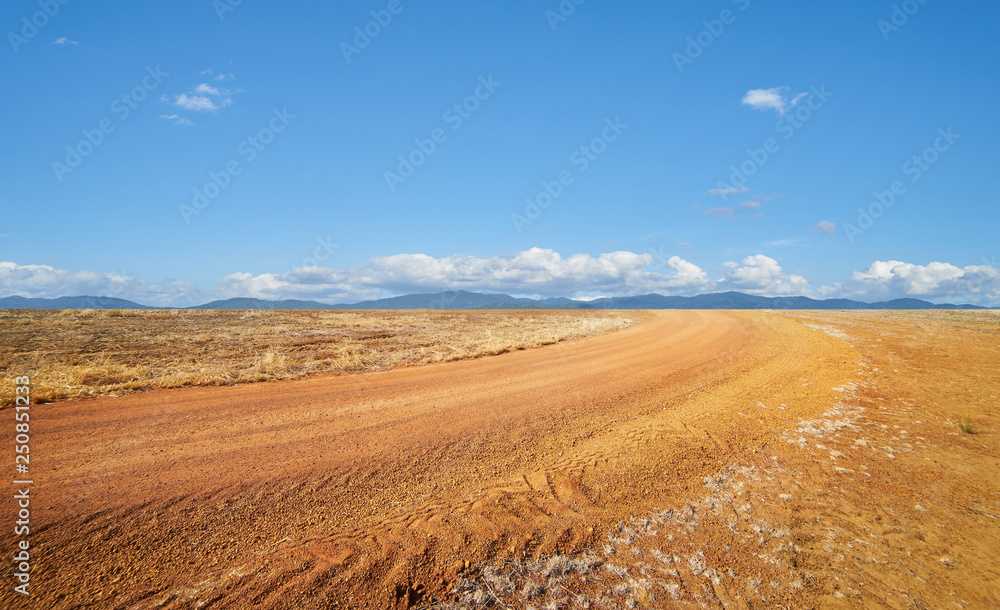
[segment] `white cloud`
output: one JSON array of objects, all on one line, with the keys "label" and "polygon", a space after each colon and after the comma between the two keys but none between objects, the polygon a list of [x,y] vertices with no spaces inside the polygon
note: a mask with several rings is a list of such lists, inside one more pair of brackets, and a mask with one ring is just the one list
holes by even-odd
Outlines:
[{"label": "white cloud", "polygon": [[783,92],[789,90],[787,86],[767,89],[752,89],[747,92],[741,100],[743,104],[759,110],[772,109],[776,110],[779,114],[783,114],[789,109],[797,105],[800,100],[808,94],[800,93],[789,99],[784,96]]},{"label": "white cloud", "polygon": [[759,201],[747,200],[740,204],[739,208],[743,210],[755,210],[760,209],[762,205]]},{"label": "white cloud", "polygon": [[963,271],[956,266],[946,263],[933,262],[925,266],[916,265],[895,261],[876,261],[870,265],[867,270],[855,272],[851,277],[856,281],[864,283],[886,284],[897,280],[904,285],[907,293],[912,294],[926,294],[936,289],[941,283],[962,277]]},{"label": "white cloud", "polygon": [[253,275],[249,273],[236,273],[225,276],[217,286],[215,290],[220,298],[245,297],[265,299],[286,299],[293,298],[309,300],[314,299],[331,302],[346,302],[376,298],[380,295],[380,291],[376,290],[357,288],[349,283],[349,273],[325,268],[310,267],[283,274],[269,274]]},{"label": "white cloud", "polygon": [[163,284],[150,284],[121,272],[102,273],[90,271],[80,271],[74,272],[45,265],[21,265],[11,262],[0,262],[0,295],[5,296],[15,295],[30,298],[52,298],[64,296],[110,296],[131,300],[140,304],[166,306],[177,304],[199,304],[205,295],[191,284],[167,279]]},{"label": "white cloud", "polygon": [[984,259],[984,264],[961,267],[948,263],[936,262],[920,265],[896,261],[874,261],[866,270],[854,272],[848,281],[818,288],[819,295],[829,298],[836,297],[857,299],[868,302],[884,301],[901,298],[917,298],[934,302],[947,302],[955,304],[969,303],[990,306],[1000,305],[1000,270],[994,261]]},{"label": "white cloud", "polygon": [[671,287],[674,288],[680,288],[687,292],[694,288],[707,288],[713,283],[709,278],[706,272],[696,265],[677,256],[672,256],[664,265],[672,269],[676,272]]},{"label": "white cloud", "polygon": [[61,37],[52,42],[53,44],[62,45],[77,45],[80,43],[77,41],[71,40],[65,37]]},{"label": "white cloud", "polygon": [[716,207],[704,211],[704,214],[709,215],[728,217],[732,218],[736,216],[734,208],[730,207]]},{"label": "white cloud", "polygon": [[390,295],[451,289],[491,292],[505,292],[517,295],[562,296],[592,295],[597,293],[618,294],[639,294],[657,291],[691,292],[709,287],[712,283],[705,272],[697,266],[675,255],[662,264],[669,272],[648,269],[656,263],[652,255],[627,252],[613,252],[594,257],[581,253],[565,258],[550,249],[533,248],[508,256],[483,257],[464,255],[436,258],[423,254],[404,254],[374,258],[362,265],[342,270],[312,268],[279,275],[231,274],[220,285],[220,292],[232,296],[248,294],[260,298],[315,298],[327,301],[346,301]]},{"label": "white cloud", "polygon": [[212,112],[216,111],[222,107],[227,106],[232,102],[230,98],[214,100],[204,95],[193,95],[181,94],[175,97],[175,104],[179,107],[188,110],[203,112]]},{"label": "white cloud", "polygon": [[188,119],[175,114],[171,115],[160,115],[160,118],[171,120],[178,125],[193,125],[194,123]]},{"label": "white cloud", "polygon": [[836,233],[836,226],[833,222],[824,220],[819,222],[815,226],[810,232],[817,232],[822,233],[826,235],[832,235]]},{"label": "white cloud", "polygon": [[508,292],[516,295],[559,296],[627,295],[654,292],[689,294],[710,290],[714,284],[700,267],[675,255],[658,266],[652,255],[620,251],[595,256],[580,254],[564,257],[552,250],[533,248],[512,255],[487,257],[460,255],[436,258],[423,254],[404,254],[373,258],[363,264],[343,269],[308,267],[280,274],[233,273],[224,277],[210,294],[200,292],[189,284],[173,281],[154,286],[121,273],[72,272],[47,266],[0,263],[0,294],[47,298],[78,295],[115,296],[153,305],[189,304],[193,296],[200,296],[202,302],[217,298],[244,296],[266,299],[314,299],[326,302],[350,302],[408,293],[460,289],[485,292]]},{"label": "white cloud", "polygon": [[[203,82],[195,86],[188,92],[173,96],[173,102],[176,106],[185,110],[208,113],[215,112],[232,104],[232,93],[227,89],[210,85]],[[214,80],[230,80],[235,77],[231,75],[217,75]],[[213,75],[213,70],[204,70],[201,75]]]},{"label": "white cloud", "polygon": [[835,283],[831,285],[821,285],[816,289],[820,297],[825,298],[832,298],[841,293],[842,291],[842,285],[839,283]]},{"label": "white cloud", "polygon": [[863,294],[878,298],[897,298],[901,297],[932,298],[948,297],[962,300],[995,302],[1000,296],[1000,270],[988,265],[977,265],[958,267],[949,263],[937,262],[920,265],[891,260],[874,262],[866,270],[854,272],[851,277],[852,281],[844,288],[847,294]]},{"label": "white cloud", "polygon": [[202,96],[189,96],[185,94],[179,94],[175,100],[175,104],[180,107],[187,110],[192,110],[208,112],[217,110],[219,108],[209,98]]},{"label": "white cloud", "polygon": [[201,83],[193,90],[197,93],[204,94],[212,96],[220,96],[221,94],[220,90],[209,85],[205,83]]},{"label": "white cloud", "polygon": [[745,257],[740,263],[730,262],[724,263],[728,270],[723,284],[729,289],[736,290],[752,294],[769,295],[808,295],[811,291],[808,281],[799,275],[784,275],[777,261],[762,254]]},{"label": "white cloud", "polygon": [[749,188],[745,186],[737,188],[738,187],[717,188],[709,189],[708,191],[709,195],[715,196],[726,195],[726,196],[749,192]]},{"label": "white cloud", "polygon": [[[44,265],[24,265],[0,261],[0,296],[51,297],[84,295],[113,296],[155,306],[194,305],[218,298],[251,297],[266,299],[300,298],[332,303],[345,303],[409,293],[460,289],[482,292],[505,292],[513,295],[587,297],[596,295],[619,296],[650,293],[685,295],[732,290],[768,296],[809,295],[814,291],[802,275],[784,273],[776,260],[760,253],[726,265],[723,279],[712,279],[703,268],[678,256],[665,257],[621,251],[592,256],[583,253],[565,257],[550,249],[534,248],[508,255],[490,257],[459,255],[437,258],[422,254],[404,254],[374,258],[360,265],[341,269],[307,267],[280,274],[233,273],[224,277],[212,291],[203,291],[188,283],[169,279],[155,285],[120,272],[67,271]],[[958,303],[1000,304],[1000,271],[991,263],[962,267],[940,262],[918,265],[894,261],[876,261],[863,271],[854,272],[846,282],[818,286],[814,292],[821,298],[846,297],[870,302],[903,297]]]}]

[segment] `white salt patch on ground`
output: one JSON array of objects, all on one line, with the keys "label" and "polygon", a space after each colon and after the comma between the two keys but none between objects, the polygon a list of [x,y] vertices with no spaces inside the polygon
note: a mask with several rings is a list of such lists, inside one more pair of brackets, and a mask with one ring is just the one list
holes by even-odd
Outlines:
[{"label": "white salt patch on ground", "polygon": [[847,340],[851,338],[841,330],[833,326],[814,324],[806,323],[806,325],[814,329],[825,333],[831,336],[841,339]]}]

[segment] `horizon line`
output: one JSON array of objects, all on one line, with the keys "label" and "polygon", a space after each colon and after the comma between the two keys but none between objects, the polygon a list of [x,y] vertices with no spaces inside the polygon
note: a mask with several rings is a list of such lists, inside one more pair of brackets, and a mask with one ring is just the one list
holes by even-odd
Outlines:
[{"label": "horizon line", "polygon": [[[653,296],[668,299],[694,299],[712,296],[735,295],[748,298],[773,300],[800,299],[817,303],[845,302],[874,307],[856,307],[851,309],[886,309],[878,306],[890,304],[901,301],[920,302],[928,307],[910,307],[906,309],[953,309],[998,310],[998,306],[990,307],[968,303],[935,303],[916,297],[900,297],[879,301],[863,301],[844,297],[819,299],[804,295],[782,295],[776,296],[758,295],[736,291],[701,293],[694,295],[667,295],[655,292],[622,296],[604,296],[591,299],[576,299],[569,297],[518,297],[502,292],[477,292],[465,290],[443,290],[436,292],[418,292],[358,301],[351,303],[330,303],[312,299],[285,298],[281,299],[264,299],[248,296],[238,296],[212,300],[197,305],[181,306],[151,306],[128,299],[107,295],[84,295],[49,297],[26,297],[14,294],[0,297],[0,309],[49,309],[40,307],[21,308],[5,306],[2,302],[9,299],[49,302],[64,299],[106,299],[136,305],[138,309],[151,310],[170,310],[203,309],[207,306],[237,300],[246,300],[272,304],[291,303],[317,304],[325,307],[286,308],[278,307],[267,307],[274,310],[291,309],[309,310],[334,309],[346,310],[355,309],[351,306],[410,297],[429,297],[462,294],[508,297],[510,301],[499,300],[491,303],[485,303],[477,308],[486,309],[501,309],[489,305],[521,304],[525,301],[542,302],[560,300],[566,300],[576,304],[583,305],[614,300],[633,299]],[[470,308],[452,307],[443,302],[438,307],[394,307],[388,309],[411,310],[461,310]],[[586,307],[566,307],[549,306],[542,309],[556,310],[563,309],[590,309]],[[59,310],[88,309],[71,307],[52,307]],[[237,307],[230,310],[250,310],[254,307]],[[136,309],[127,307],[108,307],[102,309]],[[748,309],[769,309],[774,307],[761,306]],[[602,309],[617,309],[611,307]]]}]

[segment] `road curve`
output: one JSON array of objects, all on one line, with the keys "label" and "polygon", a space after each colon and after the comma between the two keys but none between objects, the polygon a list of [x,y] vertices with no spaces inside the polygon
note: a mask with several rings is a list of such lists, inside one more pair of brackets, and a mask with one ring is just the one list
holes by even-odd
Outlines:
[{"label": "road curve", "polygon": [[[489,358],[364,374],[240,386],[165,390],[123,397],[70,401],[35,408],[32,424],[34,603],[49,607],[181,608],[194,607],[412,607],[444,595],[462,572],[488,558],[573,550],[599,537],[611,523],[686,493],[710,472],[767,442],[774,429],[823,410],[834,400],[830,389],[850,378],[852,351],[841,342],[786,319],[758,312],[671,311],[651,313],[643,324],[612,334]],[[0,597],[6,608],[24,604],[7,586]],[[8,549],[14,541],[5,533],[0,541]]]}]

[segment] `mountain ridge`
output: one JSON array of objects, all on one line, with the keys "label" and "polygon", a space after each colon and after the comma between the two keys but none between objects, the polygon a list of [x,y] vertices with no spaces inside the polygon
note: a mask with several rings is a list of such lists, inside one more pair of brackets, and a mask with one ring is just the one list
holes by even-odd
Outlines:
[{"label": "mountain ridge", "polygon": [[541,299],[521,298],[501,293],[479,293],[459,290],[430,293],[418,293],[348,304],[330,304],[305,300],[267,300],[243,297],[213,301],[196,306],[157,308],[114,297],[77,296],[47,299],[12,296],[0,298],[0,309],[238,309],[335,310],[486,309],[780,309],[805,309],[822,310],[839,309],[874,310],[897,309],[999,309],[967,304],[937,304],[915,298],[903,298],[871,303],[847,299],[815,299],[803,296],[767,297],[735,292],[710,293],[693,296],[667,296],[656,293],[623,297],[604,297],[588,301],[574,300],[563,297]]}]

